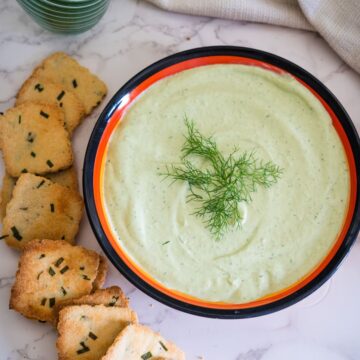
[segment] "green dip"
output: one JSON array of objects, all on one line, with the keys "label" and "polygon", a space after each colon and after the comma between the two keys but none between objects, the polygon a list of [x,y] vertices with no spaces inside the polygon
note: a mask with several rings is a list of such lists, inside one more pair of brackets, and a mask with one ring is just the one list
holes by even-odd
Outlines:
[{"label": "green dip", "polygon": [[[234,303],[248,302],[288,287],[306,275],[324,259],[336,240],[341,229],[348,206],[349,190],[349,171],[344,149],[328,114],[314,95],[293,78],[256,67],[239,65],[209,65],[187,70],[158,82],[147,90],[130,108],[111,138],[106,159],[103,189],[108,216],[119,243],[131,259],[152,277],[167,287],[204,300]],[[236,145],[240,152],[255,150],[258,158],[272,161],[284,169],[280,181],[269,189],[258,189],[250,204],[240,204],[244,215],[242,228],[228,233],[219,241],[214,240],[200,219],[192,215],[195,204],[186,202],[187,183],[177,182],[173,184],[159,176],[165,165],[179,162],[185,131],[184,114],[194,121],[200,132],[206,136],[213,135],[223,155],[229,154]]]}]

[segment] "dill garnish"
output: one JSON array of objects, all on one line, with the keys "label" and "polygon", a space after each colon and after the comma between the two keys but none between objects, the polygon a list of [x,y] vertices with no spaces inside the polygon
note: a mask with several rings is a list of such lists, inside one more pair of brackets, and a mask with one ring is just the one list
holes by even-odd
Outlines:
[{"label": "dill garnish", "polygon": [[[236,147],[229,156],[225,157],[219,150],[216,143],[212,137],[205,137],[195,127],[194,122],[185,117],[185,123],[187,131],[182,149],[181,165],[166,165],[166,172],[159,175],[171,178],[175,181],[184,181],[188,183],[189,187],[188,201],[198,202],[198,206],[193,214],[202,218],[204,222],[216,239],[220,239],[224,234],[232,228],[241,226],[242,214],[239,208],[239,203],[252,201],[251,194],[255,192],[259,186],[268,188],[277,182],[283,170],[271,162],[264,162],[256,158],[254,151],[238,154]],[[207,166],[203,169],[196,167],[190,158],[199,157],[206,162]]]}]

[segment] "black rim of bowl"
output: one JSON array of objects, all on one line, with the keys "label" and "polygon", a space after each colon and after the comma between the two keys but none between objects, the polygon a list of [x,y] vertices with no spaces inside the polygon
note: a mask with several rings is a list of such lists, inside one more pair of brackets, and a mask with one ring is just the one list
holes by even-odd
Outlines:
[{"label": "black rim of bowl", "polygon": [[[212,318],[226,318],[230,319],[254,317],[271,313],[285,308],[305,298],[326,282],[336,270],[355,241],[360,227],[359,191],[360,157],[360,144],[357,132],[350,118],[338,100],[322,83],[304,69],[293,63],[276,55],[255,49],[242,47],[224,46],[212,46],[208,47],[195,48],[172,55],[162,59],[145,68],[123,85],[113,97],[102,112],[92,132],[85,155],[83,175],[83,187],[86,209],[93,231],[101,247],[115,267],[136,287],[158,301],[173,308],[192,314]],[[335,113],[347,135],[355,160],[357,184],[357,192],[354,212],[349,229],[337,252],[325,268],[313,279],[303,287],[290,295],[265,305],[244,309],[213,309],[189,304],[173,298],[154,288],[129,269],[112,247],[103,230],[96,211],[93,190],[93,174],[95,158],[100,139],[109,120],[124,96],[150,76],[165,68],[185,60],[217,55],[240,56],[258,60],[278,67],[294,75],[306,83],[320,95]]]}]

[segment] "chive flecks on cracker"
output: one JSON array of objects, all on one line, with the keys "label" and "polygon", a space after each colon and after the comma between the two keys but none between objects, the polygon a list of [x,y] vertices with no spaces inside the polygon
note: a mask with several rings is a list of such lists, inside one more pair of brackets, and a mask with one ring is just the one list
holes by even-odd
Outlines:
[{"label": "chive flecks on cracker", "polygon": [[75,129],[81,122],[84,118],[85,114],[85,110],[83,105],[74,92],[65,90],[61,84],[57,84],[46,79],[41,80],[35,76],[31,76],[23,85],[19,91],[17,96],[16,105],[19,105],[27,101],[33,101],[47,103],[59,107],[64,113],[64,126],[71,135]]},{"label": "chive flecks on cracker", "polygon": [[92,109],[96,107],[106,95],[107,91],[107,87],[98,77],[93,74],[86,68],[80,65],[77,61],[66,54],[61,52],[58,52],[51,55],[42,62],[34,71],[33,76],[39,79],[45,79],[54,83],[63,85],[65,91],[73,91],[81,102],[85,109],[87,115],[91,113]]},{"label": "chive flecks on cracker", "polygon": [[59,320],[57,326],[59,334],[57,342],[57,346],[59,358],[69,360],[78,359],[79,352],[83,353],[82,350],[87,349],[87,356],[83,359],[101,359],[118,334],[129,324],[137,323],[137,317],[134,311],[128,308],[114,307],[107,307],[103,305],[71,305],[63,308],[59,313]]},{"label": "chive flecks on cracker", "polygon": [[[70,167],[73,161],[73,157],[71,145],[68,133],[63,126],[64,118],[62,111],[56,107],[52,105],[31,102],[27,102],[7,111],[0,123],[0,141],[6,170],[9,175],[16,177],[20,176],[23,171],[39,174],[45,174],[51,172],[55,172]],[[40,113],[42,112],[50,117],[45,120]],[[18,115],[22,116],[21,124],[18,124]],[[35,153],[36,157],[31,156],[31,152]],[[52,166],[47,163],[50,159]]]},{"label": "chive flecks on cracker", "polygon": [[[10,235],[5,240],[8,245],[15,248],[20,249],[29,241],[44,238],[57,240],[65,235],[67,241],[72,243],[78,230],[83,211],[83,203],[82,199],[78,193],[44,178],[30,174],[24,174],[18,179],[16,184],[12,193],[12,197],[6,207],[6,214],[3,220],[3,233]],[[27,208],[27,211],[19,211],[19,208]]]},{"label": "chive flecks on cracker", "polygon": [[185,355],[174,343],[167,341],[159,334],[147,327],[139,324],[134,324],[128,326],[118,335],[102,360],[114,360],[118,359],[135,360],[143,359],[162,358],[176,360],[185,360]]},{"label": "chive flecks on cracker", "polygon": [[[21,255],[15,281],[11,291],[10,308],[17,311],[26,317],[55,323],[57,313],[55,309],[64,301],[90,294],[94,288],[94,283],[99,270],[100,256],[95,252],[79,246],[73,246],[61,240],[33,240],[25,246]],[[86,264],[90,281],[81,281],[81,273],[76,268],[80,258]],[[64,259],[59,266],[59,270],[68,267],[66,272],[57,271],[54,264],[59,263],[60,258]]]}]

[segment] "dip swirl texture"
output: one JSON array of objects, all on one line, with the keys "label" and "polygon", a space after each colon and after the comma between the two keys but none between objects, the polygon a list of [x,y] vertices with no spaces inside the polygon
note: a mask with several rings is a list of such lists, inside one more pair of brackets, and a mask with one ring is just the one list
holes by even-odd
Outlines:
[{"label": "dip swirl texture", "polygon": [[[167,287],[207,301],[221,301],[231,303],[243,303],[257,299],[288,287],[306,275],[324,259],[335,242],[342,227],[348,206],[349,190],[349,171],[344,149],[328,114],[313,94],[289,75],[280,75],[257,67],[240,65],[208,65],[184,71],[154,84],[130,107],[111,137],[106,157],[103,189],[107,215],[117,240],[130,258],[152,277]],[[194,120],[201,134],[213,136],[222,154],[230,154],[236,146],[240,151],[255,151],[258,157],[266,161],[272,161],[284,169],[280,181],[269,189],[260,189],[252,196],[253,202],[240,204],[244,216],[242,227],[226,234],[221,240],[215,241],[201,219],[192,215],[195,204],[186,201],[187,184],[179,182],[173,184],[159,176],[166,164],[179,162],[185,132],[184,115]]]}]

